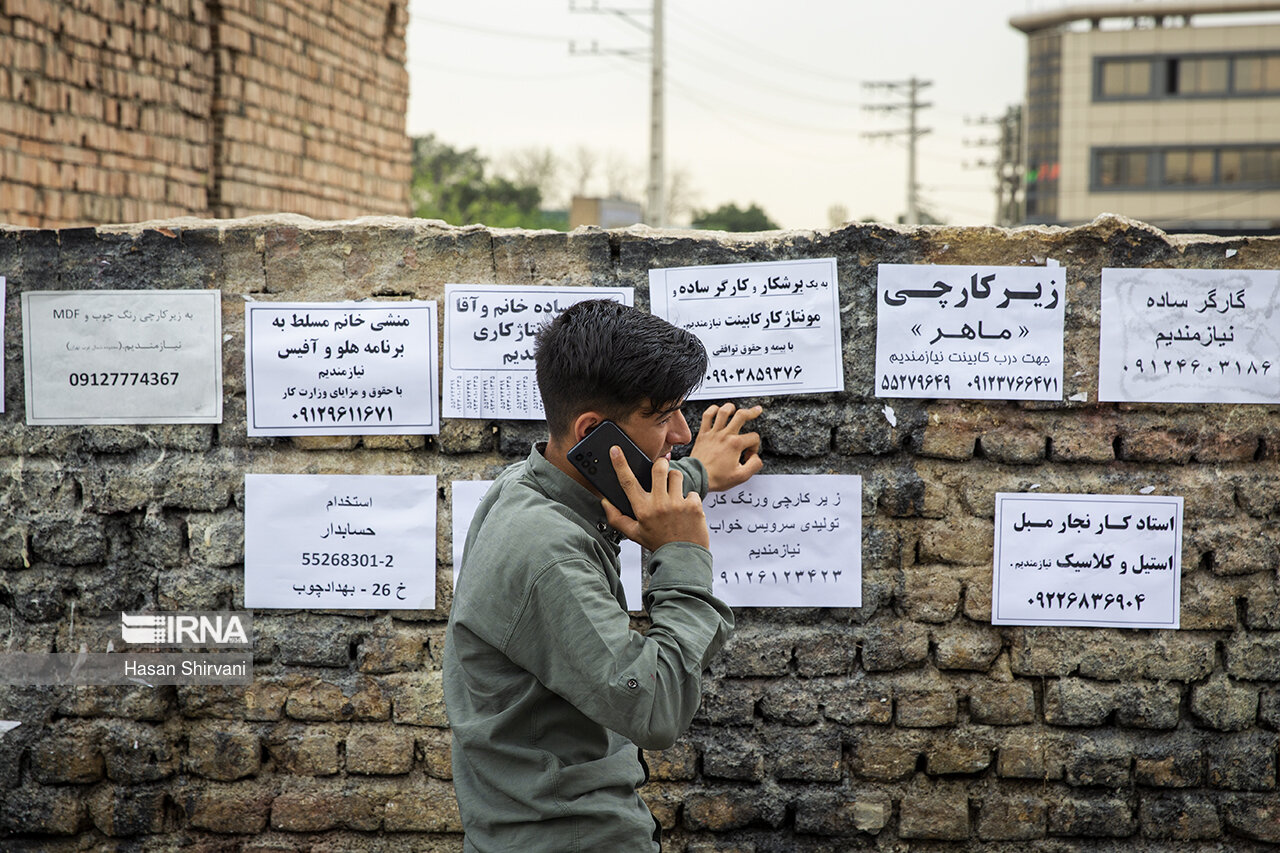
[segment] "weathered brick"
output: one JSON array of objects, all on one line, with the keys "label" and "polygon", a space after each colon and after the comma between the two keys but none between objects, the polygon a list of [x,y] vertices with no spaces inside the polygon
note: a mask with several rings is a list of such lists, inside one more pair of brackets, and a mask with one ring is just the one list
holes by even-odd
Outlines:
[{"label": "weathered brick", "polygon": [[117,786],[109,786],[96,789],[88,799],[89,814],[95,826],[107,836],[124,837],[162,832],[166,824],[165,806],[167,795],[163,790],[144,788],[139,789]]},{"label": "weathered brick", "polygon": [[451,754],[452,742],[451,732],[445,729],[415,728],[417,751],[423,756],[426,773],[433,778],[448,780],[452,778]]},{"label": "weathered brick", "polygon": [[1114,441],[1117,436],[1117,430],[1105,416],[1091,414],[1078,419],[1058,421],[1051,432],[1048,457],[1051,462],[1083,463],[1109,463],[1115,459]]},{"label": "weathered brick", "polygon": [[927,754],[926,771],[932,775],[978,774],[991,765],[994,752],[994,745],[990,738],[980,733],[964,730],[958,730],[934,740]]},{"label": "weathered brick", "polygon": [[1193,688],[1191,696],[1191,712],[1203,726],[1223,731],[1242,731],[1252,726],[1258,716],[1259,694],[1258,689],[1234,682],[1222,674],[1218,674],[1204,684]]},{"label": "weathered brick", "polygon": [[736,633],[723,649],[713,665],[714,669],[730,677],[784,676],[789,670],[793,647],[789,641],[780,638],[776,632],[743,632]]},{"label": "weathered brick", "polygon": [[281,792],[271,803],[270,826],[275,829],[296,832],[315,832],[340,828],[370,831],[380,828],[386,803],[385,799],[363,793],[356,789],[348,790],[327,787]]},{"label": "weathered brick", "polygon": [[1265,681],[1280,681],[1280,635],[1241,635],[1237,634],[1226,644],[1227,666],[1227,673],[1238,679]]},{"label": "weathered brick", "polygon": [[244,516],[238,509],[229,509],[221,512],[192,514],[187,517],[187,534],[190,545],[191,558],[196,562],[214,566],[234,566],[244,561]]},{"label": "weathered brick", "polygon": [[849,836],[860,832],[878,835],[887,824],[892,813],[892,801],[886,793],[873,791],[861,792],[857,791],[835,795],[820,793],[801,798],[796,804],[795,823],[797,832],[826,836]]},{"label": "weathered brick", "polygon": [[660,751],[645,751],[644,756],[652,779],[665,781],[688,780],[696,778],[697,772],[698,752],[692,745],[685,743],[678,743],[668,749]]},{"label": "weathered brick", "polygon": [[813,730],[769,730],[766,735],[767,754],[772,759],[765,762],[772,767],[773,775],[780,780],[835,782],[841,780],[842,746],[839,732],[832,728]]},{"label": "weathered brick", "polygon": [[1273,795],[1259,796],[1238,795],[1227,800],[1223,809],[1226,826],[1231,830],[1248,838],[1280,845],[1280,804]]},{"label": "weathered brick", "polygon": [[419,669],[427,655],[429,635],[425,630],[402,628],[389,635],[377,635],[365,638],[360,643],[357,651],[356,668],[363,673],[377,674]]},{"label": "weathered brick", "polygon": [[200,788],[184,791],[179,798],[180,804],[193,828],[231,834],[247,834],[261,832],[267,824],[273,795],[268,785],[253,780],[234,783],[210,783]]},{"label": "weathered brick", "polygon": [[1143,798],[1139,808],[1139,818],[1142,836],[1153,839],[1184,841],[1217,839],[1221,834],[1221,824],[1217,810],[1212,802],[1203,798],[1186,795],[1166,796]]},{"label": "weathered brick", "polygon": [[1122,685],[1115,691],[1116,722],[1123,726],[1158,729],[1172,729],[1178,725],[1182,696],[1179,684],[1171,683],[1135,682]]},{"label": "weathered brick", "polygon": [[346,741],[346,765],[349,773],[391,775],[405,774],[412,769],[414,761],[414,737],[411,731],[392,728],[380,728],[354,729],[348,734]]},{"label": "weathered brick", "polygon": [[1003,796],[983,799],[978,813],[977,834],[982,841],[1027,841],[1046,837],[1047,808],[1043,798],[1032,796]]},{"label": "weathered brick", "polygon": [[1223,736],[1215,742],[1209,744],[1205,750],[1207,761],[1207,782],[1214,787],[1240,791],[1275,791],[1277,786],[1277,743],[1280,737],[1273,734],[1233,734]]},{"label": "weathered brick", "polygon": [[1181,592],[1180,625],[1183,630],[1228,630],[1235,627],[1237,620],[1236,596],[1234,587],[1228,579],[1221,578],[1209,572],[1197,571],[1184,575],[1181,580]]},{"label": "weathered brick", "polygon": [[432,780],[398,787],[386,799],[384,818],[385,829],[389,832],[460,832],[462,827],[455,797],[451,786]]},{"label": "weathered brick", "polygon": [[306,776],[325,776],[337,774],[341,768],[339,753],[342,737],[340,731],[334,727],[313,725],[303,727],[287,723],[274,727],[265,739],[265,745],[275,773]]},{"label": "weathered brick", "polygon": [[[1190,553],[1211,554],[1210,569],[1213,574],[1220,576],[1237,576],[1273,571],[1280,559],[1280,551],[1270,530],[1264,529],[1251,534],[1234,523],[1200,524],[1187,538],[1187,547]],[[1202,563],[1207,562],[1202,555]]]},{"label": "weathered brick", "polygon": [[479,453],[493,451],[496,441],[497,427],[485,420],[450,418],[442,421],[437,441],[442,453],[446,454]]},{"label": "weathered brick", "polygon": [[807,726],[817,721],[819,714],[819,700],[807,682],[787,679],[772,683],[766,690],[760,702],[760,710],[765,720],[793,726]]},{"label": "weathered brick", "polygon": [[723,791],[705,790],[691,793],[686,801],[683,817],[683,824],[686,829],[722,832],[762,823],[769,826],[777,826],[785,815],[785,804],[761,792],[740,789]]},{"label": "weathered brick", "polygon": [[764,778],[764,755],[756,738],[730,731],[721,733],[703,746],[703,774],[711,778],[731,779],[758,782]]},{"label": "weathered brick", "polygon": [[704,681],[704,690],[702,703],[695,717],[696,721],[719,725],[750,725],[754,718],[756,705],[765,688],[755,682],[715,679]]},{"label": "weathered brick", "polygon": [[313,681],[292,690],[285,705],[285,713],[293,719],[311,721],[329,721],[340,720],[373,721],[387,719],[391,712],[391,702],[374,681],[362,679],[344,687],[329,682]]},{"label": "weathered brick", "polygon": [[903,573],[902,605],[906,616],[913,621],[932,623],[948,623],[959,612],[962,582],[951,566],[910,566]]},{"label": "weathered brick", "polygon": [[84,805],[79,792],[74,789],[53,787],[47,788],[26,787],[6,791],[4,797],[0,797],[0,830],[13,833],[44,835],[75,835],[80,829],[84,816]]},{"label": "weathered brick", "polygon": [[997,742],[997,775],[1007,778],[1048,780],[1062,778],[1061,762],[1051,762],[1046,754],[1045,739],[1040,732],[1021,730],[1013,730]]},{"label": "weathered brick", "polygon": [[900,683],[895,688],[895,720],[897,725],[911,728],[948,726],[955,723],[958,715],[958,702],[954,691],[944,683],[921,684],[911,683]]},{"label": "weathered brick", "polygon": [[994,725],[1019,725],[1034,722],[1036,709],[1034,690],[1031,684],[1025,681],[1003,682],[976,682],[969,692],[969,711],[973,722]]},{"label": "weathered brick", "polygon": [[219,723],[203,725],[190,731],[184,768],[188,771],[212,780],[228,782],[258,773],[261,762],[261,746],[257,733],[251,729],[241,725]]},{"label": "weathered brick", "polygon": [[932,525],[924,529],[919,540],[919,561],[926,563],[940,563],[950,565],[966,565],[991,564],[994,530],[989,520],[963,517],[954,517],[943,523]]},{"label": "weathered brick", "polygon": [[1095,738],[1086,736],[1071,745],[1066,756],[1064,766],[1066,782],[1071,785],[1116,788],[1126,787],[1130,783],[1131,759],[1129,743],[1112,738]]},{"label": "weathered brick", "polygon": [[1010,633],[1010,664],[1014,674],[1032,676],[1061,676],[1069,674],[1078,668],[1088,641],[1085,631],[1069,629],[1031,627],[1015,629]]},{"label": "weathered brick", "polygon": [[889,622],[866,626],[862,650],[863,667],[868,671],[898,670],[927,660],[929,648],[929,635],[927,627],[909,622]]},{"label": "weathered brick", "polygon": [[824,685],[820,694],[824,715],[829,719],[846,725],[869,724],[886,725],[892,720],[893,708],[893,692],[891,683],[880,678],[859,675],[851,679],[832,681]]},{"label": "weathered brick", "polygon": [[1116,707],[1116,690],[1114,686],[1079,679],[1065,678],[1046,683],[1044,690],[1044,718],[1047,723],[1066,726],[1096,726],[1102,724]]},{"label": "weathered brick", "polygon": [[1134,779],[1140,786],[1176,788],[1188,788],[1202,785],[1204,776],[1204,758],[1199,739],[1189,737],[1164,739],[1143,747],[1134,757]]},{"label": "weathered brick", "polygon": [[939,669],[954,670],[987,671],[1003,648],[1003,640],[997,630],[989,627],[985,628],[968,625],[951,623],[933,630],[934,659]]},{"label": "weathered brick", "polygon": [[896,735],[890,738],[861,735],[856,737],[849,752],[850,765],[853,772],[860,777],[871,781],[884,782],[900,781],[910,777],[915,771],[918,757],[924,749],[920,745]]},{"label": "weathered brick", "polygon": [[963,841],[969,838],[969,803],[966,791],[963,787],[956,786],[920,791],[910,791],[903,795],[900,805],[899,835],[903,838]]},{"label": "weathered brick", "polygon": [[143,724],[144,723],[113,722],[107,726],[103,741],[103,748],[108,778],[115,782],[129,784],[152,782],[167,778],[176,773],[180,766],[180,752],[163,727]]},{"label": "weathered brick", "polygon": [[1110,797],[1066,798],[1048,804],[1048,833],[1052,836],[1079,836],[1087,838],[1104,837],[1129,837],[1136,832],[1137,822],[1126,799],[1118,796]]},{"label": "weathered brick", "polygon": [[390,676],[386,679],[392,707],[391,719],[397,724],[424,726],[447,727],[448,721],[444,706],[442,674],[438,669]]},{"label": "weathered brick", "polygon": [[982,454],[993,461],[1008,464],[1034,464],[1044,461],[1047,443],[1046,436],[1036,429],[1009,429],[1005,428],[984,432],[980,437]]},{"label": "weathered brick", "polygon": [[811,677],[848,674],[854,670],[857,650],[857,636],[852,629],[805,631],[796,637],[794,649],[797,671],[802,677]]}]

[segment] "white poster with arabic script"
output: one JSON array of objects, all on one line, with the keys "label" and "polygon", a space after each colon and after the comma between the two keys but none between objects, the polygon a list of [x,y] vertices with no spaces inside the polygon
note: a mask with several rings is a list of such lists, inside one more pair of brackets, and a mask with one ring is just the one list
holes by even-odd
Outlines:
[{"label": "white poster with arabic script", "polygon": [[1047,625],[1177,629],[1179,621],[1183,497],[1171,496],[1099,495],[996,493],[992,623],[999,625]]},{"label": "white poster with arabic script", "polygon": [[436,475],[354,475],[246,474],[245,479],[245,607],[328,609],[433,609],[435,605],[436,565]]},{"label": "white poster with arabic script", "polygon": [[1103,269],[1102,275],[1099,400],[1204,403],[1280,403],[1280,270]]},{"label": "white poster with arabic script", "polygon": [[704,501],[713,558],[713,593],[731,606],[776,607],[860,607],[862,598],[861,549],[861,477],[854,475],[757,475],[738,488],[709,494]]},{"label": "white poster with arabic script", "polygon": [[1061,400],[1063,396],[1063,342],[1065,307],[1065,270],[1060,267],[1007,267],[880,264],[878,269],[875,392],[878,397],[1018,400]]},{"label": "white poster with arabic script", "polygon": [[438,434],[440,426],[439,410],[436,302],[292,303],[250,303],[245,309],[247,426],[249,435],[309,435]]},{"label": "white poster with arabic script", "polygon": [[534,338],[539,328],[572,305],[588,299],[611,299],[627,305],[634,305],[634,287],[575,287],[571,288],[446,284],[445,301],[444,382],[443,417],[542,420],[545,416],[535,374]]},{"label": "white poster with arabic script", "polygon": [[694,399],[780,395],[844,390],[837,266],[834,258],[656,269],[650,271],[650,296],[653,313],[700,337],[709,355],[709,367],[701,387],[689,398]]},{"label": "white poster with arabic script", "polygon": [[31,291],[21,294],[27,424],[47,424],[220,423],[222,414],[221,293],[215,290],[168,290]]}]

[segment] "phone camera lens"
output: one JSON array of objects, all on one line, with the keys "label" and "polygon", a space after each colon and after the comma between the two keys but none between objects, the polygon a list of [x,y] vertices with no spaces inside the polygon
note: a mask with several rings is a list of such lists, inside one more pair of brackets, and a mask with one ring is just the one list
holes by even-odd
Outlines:
[{"label": "phone camera lens", "polygon": [[597,473],[597,469],[595,465],[588,466],[588,471],[591,475],[595,475]]}]

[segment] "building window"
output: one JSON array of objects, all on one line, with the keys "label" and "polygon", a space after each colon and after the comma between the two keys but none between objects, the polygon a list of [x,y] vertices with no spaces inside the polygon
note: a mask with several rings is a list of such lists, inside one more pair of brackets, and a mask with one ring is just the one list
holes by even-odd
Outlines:
[{"label": "building window", "polygon": [[1166,61],[1166,93],[1177,95],[1194,95],[1225,94],[1228,90],[1229,59],[1225,58],[1173,58]]},{"label": "building window", "polygon": [[1152,64],[1147,58],[1139,60],[1104,60],[1100,62],[1100,71],[1101,81],[1100,92],[1103,97],[1112,98],[1139,97],[1149,96],[1151,92]]},{"label": "building window", "polygon": [[1214,183],[1214,168],[1215,152],[1211,149],[1170,149],[1163,152],[1163,164],[1162,183],[1173,186],[1208,185]]},{"label": "building window", "polygon": [[1091,189],[1095,191],[1136,190],[1180,190],[1210,188],[1236,190],[1251,189],[1280,190],[1280,144],[1249,146],[1158,147],[1114,149],[1094,149],[1092,156],[1093,169]]},{"label": "building window", "polygon": [[1257,53],[1096,58],[1094,100],[1139,100],[1168,98],[1241,97],[1280,96],[1280,53]]},{"label": "building window", "polygon": [[1220,154],[1220,180],[1223,185],[1280,185],[1280,147],[1225,150]]},{"label": "building window", "polygon": [[1145,187],[1148,182],[1148,171],[1149,151],[1144,150],[1106,151],[1098,152],[1096,156],[1096,184],[1101,188],[1113,189]]},{"label": "building window", "polygon": [[1234,91],[1241,94],[1248,93],[1280,92],[1280,55],[1252,56],[1236,58],[1234,64]]}]

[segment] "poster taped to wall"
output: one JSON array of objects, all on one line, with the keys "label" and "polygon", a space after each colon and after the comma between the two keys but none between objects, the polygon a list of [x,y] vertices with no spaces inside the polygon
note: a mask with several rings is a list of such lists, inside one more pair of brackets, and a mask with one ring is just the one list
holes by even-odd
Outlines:
[{"label": "poster taped to wall", "polygon": [[844,387],[837,266],[834,258],[683,267],[649,270],[652,313],[700,337],[709,355],[709,367],[701,387],[689,396],[693,400],[841,391]]},{"label": "poster taped to wall", "polygon": [[1178,629],[1179,616],[1183,497],[1165,496],[996,493],[992,623],[999,625],[1044,625]]},{"label": "poster taped to wall", "polygon": [[1061,400],[1063,396],[1063,345],[1065,306],[1065,271],[1060,267],[1005,267],[881,264],[878,269],[875,392],[878,397],[1017,400]]},{"label": "poster taped to wall", "polygon": [[220,423],[222,413],[221,294],[215,290],[102,290],[26,292],[22,294],[24,375],[27,423],[32,425],[81,424],[133,424]]},{"label": "poster taped to wall", "polygon": [[246,474],[245,479],[245,607],[301,609],[431,609],[435,608],[436,546],[436,475],[346,475]]},{"label": "poster taped to wall", "polygon": [[545,416],[535,374],[534,339],[538,329],[573,304],[588,299],[611,299],[627,305],[634,305],[634,288],[577,287],[573,288],[446,284],[445,296],[444,385],[443,417],[543,420]]},{"label": "poster taped to wall", "polygon": [[435,434],[439,433],[437,321],[435,301],[406,302],[300,303],[251,303],[245,306],[246,389],[248,435],[316,435]]},{"label": "poster taped to wall", "polygon": [[1105,401],[1136,401],[1202,403],[1278,403],[1280,395],[1280,270],[1102,269],[1099,399]]}]

